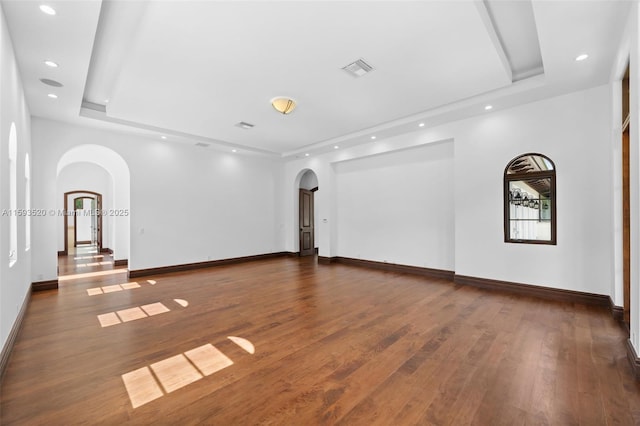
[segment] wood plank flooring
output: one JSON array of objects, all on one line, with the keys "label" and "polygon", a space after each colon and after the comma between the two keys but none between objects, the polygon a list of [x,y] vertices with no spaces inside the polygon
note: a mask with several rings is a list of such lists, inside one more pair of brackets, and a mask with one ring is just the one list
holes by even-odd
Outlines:
[{"label": "wood plank flooring", "polygon": [[[311,258],[281,258],[189,272],[148,277],[129,283],[124,272],[96,265],[101,275],[62,280],[59,290],[34,294],[0,389],[0,424],[219,424],[468,425],[569,425],[640,424],[640,386],[633,377],[625,355],[625,334],[606,309],[578,304],[552,302],[456,285],[451,282],[343,265],[319,265]],[[228,337],[246,338],[255,348],[253,355]],[[118,323],[102,328],[98,315],[110,314]],[[130,378],[136,378],[126,386],[123,376]]]}]

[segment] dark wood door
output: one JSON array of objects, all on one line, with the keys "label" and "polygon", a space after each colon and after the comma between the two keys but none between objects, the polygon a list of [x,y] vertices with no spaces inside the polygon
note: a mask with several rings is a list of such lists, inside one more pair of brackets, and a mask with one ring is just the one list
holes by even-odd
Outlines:
[{"label": "dark wood door", "polygon": [[311,190],[300,189],[299,196],[299,214],[300,236],[300,256],[312,255],[315,253],[314,234],[314,194]]}]

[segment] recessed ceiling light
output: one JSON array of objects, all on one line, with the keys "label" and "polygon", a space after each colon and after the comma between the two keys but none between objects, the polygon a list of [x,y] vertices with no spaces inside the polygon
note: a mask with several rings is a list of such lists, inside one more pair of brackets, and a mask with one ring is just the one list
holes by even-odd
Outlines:
[{"label": "recessed ceiling light", "polygon": [[487,105],[483,108],[486,110],[487,110],[487,111],[492,109],[494,107],[491,105]]},{"label": "recessed ceiling light", "polygon": [[166,140],[167,138],[168,137],[163,135],[162,134],[161,139]]},{"label": "recessed ceiling light", "polygon": [[374,140],[376,139],[376,136],[371,136],[371,139]]},{"label": "recessed ceiling light", "polygon": [[50,60],[47,60],[43,62],[48,66],[53,68],[57,68],[58,66],[59,65],[55,62]]},{"label": "recessed ceiling light", "polygon": [[425,123],[419,123],[419,127],[424,127],[425,125]]},{"label": "recessed ceiling light", "polygon": [[308,157],[310,154],[309,153],[305,153],[305,157]]},{"label": "recessed ceiling light", "polygon": [[105,99],[104,101],[106,103],[104,104],[109,103],[109,99]]},{"label": "recessed ceiling light", "polygon": [[235,153],[237,152],[237,149],[232,149],[232,152]]},{"label": "recessed ceiling light", "polygon": [[334,148],[335,149],[339,149],[339,146],[335,145]]},{"label": "recessed ceiling light", "polygon": [[587,54],[581,54],[574,59],[577,61],[582,61],[588,58],[590,56]]},{"label": "recessed ceiling light", "polygon": [[57,99],[59,97],[56,94],[50,93],[49,92],[48,97],[53,99]]},{"label": "recessed ceiling light", "polygon": [[40,10],[44,13],[50,15],[56,15],[56,11],[51,6],[45,5],[40,5]]}]

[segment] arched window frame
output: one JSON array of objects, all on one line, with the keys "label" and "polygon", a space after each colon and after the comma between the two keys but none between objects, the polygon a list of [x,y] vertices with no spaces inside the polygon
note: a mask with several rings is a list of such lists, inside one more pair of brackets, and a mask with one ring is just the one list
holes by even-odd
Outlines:
[{"label": "arched window frame", "polygon": [[10,236],[9,241],[9,267],[12,267],[18,261],[17,226],[17,142],[17,132],[15,123],[11,122],[8,147],[9,173],[9,208],[10,212],[9,221],[9,232]]},{"label": "arched window frame", "polygon": [[[540,244],[553,245],[557,245],[557,228],[556,205],[556,167],[554,163],[548,156],[538,153],[526,153],[516,157],[509,162],[505,168],[503,176],[504,188],[504,241],[508,243]],[[550,238],[545,240],[539,239],[511,238],[511,201],[510,183],[516,181],[532,181],[537,179],[550,179],[549,189],[550,211]],[[528,156],[536,156],[541,157],[550,163],[553,168],[550,170],[508,173],[514,163]]]},{"label": "arched window frame", "polygon": [[25,202],[24,200],[26,213],[24,216],[25,224],[25,252],[30,250],[31,245],[31,216],[30,212],[31,208],[31,188],[30,165],[30,160],[29,155],[27,152],[25,155]]}]

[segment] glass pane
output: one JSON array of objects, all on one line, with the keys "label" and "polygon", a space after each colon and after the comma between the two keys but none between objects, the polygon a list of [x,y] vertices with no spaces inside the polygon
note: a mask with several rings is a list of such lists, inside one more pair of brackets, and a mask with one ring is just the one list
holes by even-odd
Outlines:
[{"label": "glass pane", "polygon": [[528,173],[553,170],[553,163],[547,158],[541,155],[529,154],[517,158],[511,162],[507,170],[507,174]]},{"label": "glass pane", "polygon": [[509,182],[509,240],[528,240],[551,241],[551,214],[552,208],[551,201],[551,178],[536,178],[527,180],[517,180]]}]

